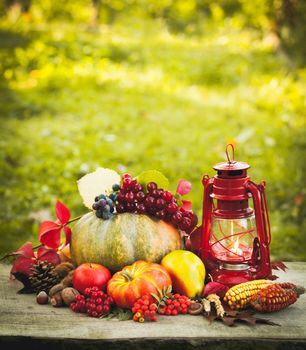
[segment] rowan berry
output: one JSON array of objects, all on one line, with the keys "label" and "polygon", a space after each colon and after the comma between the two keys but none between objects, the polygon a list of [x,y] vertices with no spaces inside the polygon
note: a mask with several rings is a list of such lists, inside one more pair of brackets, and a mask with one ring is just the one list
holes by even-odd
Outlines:
[{"label": "rowan berry", "polygon": [[160,308],[158,312],[160,312],[158,313],[162,315],[165,314],[166,308],[162,307],[164,308]]},{"label": "rowan berry", "polygon": [[[132,311],[134,315],[133,318],[134,321],[143,322],[147,320],[150,321],[152,317],[156,316],[157,305],[151,301],[154,299],[149,296],[151,295],[143,295],[141,298],[136,301],[132,308]],[[142,318],[143,320],[140,319]]]}]

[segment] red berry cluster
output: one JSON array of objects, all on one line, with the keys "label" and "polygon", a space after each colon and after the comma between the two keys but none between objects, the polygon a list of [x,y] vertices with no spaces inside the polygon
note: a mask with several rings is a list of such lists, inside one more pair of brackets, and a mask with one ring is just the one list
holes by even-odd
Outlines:
[{"label": "red berry cluster", "polygon": [[143,295],[133,306],[132,311],[134,315],[133,316],[133,320],[136,322],[144,322],[145,320],[152,321],[156,321],[156,318],[157,304],[152,301],[154,299],[148,295]]},{"label": "red berry cluster", "polygon": [[197,224],[197,216],[191,211],[187,211],[179,207],[176,199],[171,192],[160,189],[154,181],[147,184],[146,189],[128,174],[124,174],[122,178],[122,185],[119,190],[117,197],[116,211],[119,213],[128,212],[143,214],[147,214],[172,223],[176,227],[187,232],[191,232]]},{"label": "red berry cluster", "polygon": [[191,302],[189,298],[185,296],[178,294],[174,294],[169,293],[166,298],[163,299],[165,305],[155,302],[152,297],[148,295],[144,295],[139,299],[136,302],[133,306],[132,310],[133,316],[133,320],[137,322],[145,322],[145,320],[152,321],[156,321],[156,313],[162,315],[171,316],[175,316],[179,314],[188,314],[188,307],[190,306]]},{"label": "red berry cluster", "polygon": [[82,313],[87,313],[88,316],[95,317],[100,317],[110,312],[111,307],[114,302],[112,298],[102,291],[97,287],[85,288],[84,295],[77,295],[74,302],[70,305],[71,310],[75,312]]},{"label": "red berry cluster", "polygon": [[179,314],[187,314],[188,312],[188,308],[191,303],[189,297],[178,294],[174,294],[169,298],[165,301],[166,306],[160,306],[158,313],[162,315],[173,316],[175,316]]}]

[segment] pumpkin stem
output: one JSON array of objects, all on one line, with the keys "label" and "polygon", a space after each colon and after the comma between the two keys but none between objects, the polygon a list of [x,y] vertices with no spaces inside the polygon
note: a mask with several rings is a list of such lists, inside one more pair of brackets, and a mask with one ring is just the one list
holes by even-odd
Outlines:
[{"label": "pumpkin stem", "polygon": [[126,280],[128,282],[132,281],[134,278],[134,276],[132,274],[125,270],[121,271],[120,273]]}]

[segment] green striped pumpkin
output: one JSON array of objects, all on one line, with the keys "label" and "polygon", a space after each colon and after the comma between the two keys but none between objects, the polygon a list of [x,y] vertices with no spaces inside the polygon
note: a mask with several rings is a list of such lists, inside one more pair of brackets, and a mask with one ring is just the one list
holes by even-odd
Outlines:
[{"label": "green striped pumpkin", "polygon": [[138,260],[144,260],[148,262],[155,262],[159,263],[165,255],[174,250],[182,249],[182,242],[179,231],[169,224],[162,220],[155,219],[145,215],[126,213],[115,215],[110,220],[104,220],[97,218],[94,212],[90,212],[82,217],[77,223],[72,230],[71,245],[71,254],[73,262],[77,265],[87,262],[99,263],[108,268],[113,272],[121,270],[124,266],[129,265]]}]

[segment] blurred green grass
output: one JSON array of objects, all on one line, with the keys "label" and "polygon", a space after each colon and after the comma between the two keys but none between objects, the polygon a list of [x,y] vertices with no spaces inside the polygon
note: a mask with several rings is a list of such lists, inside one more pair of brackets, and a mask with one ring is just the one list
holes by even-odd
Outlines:
[{"label": "blurred green grass", "polygon": [[266,180],[273,235],[272,254],[274,259],[299,260],[306,259],[305,184],[305,139],[306,69],[290,70],[283,59],[275,51],[271,42],[255,29],[242,28],[229,21],[222,24],[206,23],[202,34],[196,36],[170,33],[163,21],[122,18],[110,26],[90,27],[84,24],[64,21],[38,22],[21,19],[15,24],[8,18],[0,23],[0,110],[1,120],[0,143],[0,185],[1,253],[15,249],[26,240],[37,242],[38,219],[54,215],[53,207],[57,198],[65,202],[75,216],[86,211],[77,192],[76,179],[100,166],[113,168],[121,173],[127,171],[135,175],[146,169],[159,169],[171,180],[173,190],[181,177],[193,182],[193,191],[189,196],[197,213],[201,216],[202,192],[201,178],[204,173],[214,174],[212,165],[225,159],[224,151],[227,141],[236,144],[236,158],[251,163],[250,175],[255,182]]}]

